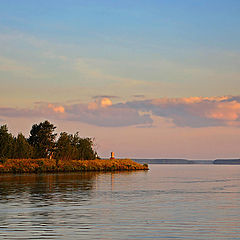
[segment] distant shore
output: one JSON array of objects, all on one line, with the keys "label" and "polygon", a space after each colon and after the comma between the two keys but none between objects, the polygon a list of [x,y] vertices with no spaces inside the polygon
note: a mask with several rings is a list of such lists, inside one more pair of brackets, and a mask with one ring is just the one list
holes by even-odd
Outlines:
[{"label": "distant shore", "polygon": [[141,164],[133,161],[129,159],[118,159],[104,160],[100,159],[92,160],[66,160],[44,159],[9,159],[0,164],[0,173],[30,173],[63,172],[75,172],[98,171],[123,171],[144,170],[148,170],[148,164]]},{"label": "distant shore", "polygon": [[142,163],[153,164],[210,164],[221,165],[219,164],[226,165],[240,165],[240,159],[225,159],[207,160],[197,160],[179,159],[132,159],[135,161],[142,164]]}]

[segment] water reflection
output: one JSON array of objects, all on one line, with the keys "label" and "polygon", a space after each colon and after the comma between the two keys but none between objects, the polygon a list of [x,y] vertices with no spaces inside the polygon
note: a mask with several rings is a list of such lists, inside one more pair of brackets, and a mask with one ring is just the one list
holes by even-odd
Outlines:
[{"label": "water reflection", "polygon": [[[57,174],[36,174],[14,175],[0,175],[0,201],[4,200],[11,200],[15,196],[21,197],[22,196],[27,196],[35,201],[37,200],[42,201],[47,201],[53,199],[57,195],[54,193],[61,193],[61,196],[67,195],[70,192],[77,191],[80,197],[83,193],[83,195],[90,194],[90,190],[93,188],[94,182],[98,173],[92,172],[88,172],[84,173],[79,173]],[[62,197],[63,202],[65,197]]]},{"label": "water reflection", "polygon": [[154,239],[239,239],[240,233],[240,166],[178,166],[159,166],[150,166],[150,171],[99,173],[94,172],[90,173],[51,174],[33,175],[0,175],[0,239],[45,239]]},{"label": "water reflection", "polygon": [[[64,234],[55,230],[59,226],[64,227],[67,223],[71,228],[72,224],[68,224],[75,210],[82,206],[86,205],[91,198],[92,190],[94,189],[95,183],[98,173],[89,172],[87,173],[51,174],[3,175],[0,176],[0,225],[1,227],[0,238],[19,238],[19,235],[26,239],[30,239],[31,237],[52,239],[50,238],[59,238]],[[86,212],[82,211],[77,214],[79,219],[88,217]]]}]

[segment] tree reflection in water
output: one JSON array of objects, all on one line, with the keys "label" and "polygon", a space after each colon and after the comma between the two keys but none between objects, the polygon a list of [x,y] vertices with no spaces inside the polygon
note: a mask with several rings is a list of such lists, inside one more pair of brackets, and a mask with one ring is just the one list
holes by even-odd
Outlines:
[{"label": "tree reflection in water", "polygon": [[[96,177],[99,173],[93,172],[87,172],[83,173],[72,173],[50,174],[35,174],[13,175],[0,175],[0,206],[5,206],[5,208],[0,208],[0,226],[2,226],[2,232],[0,236],[8,236],[9,231],[14,231],[17,229],[24,229],[28,227],[29,231],[24,232],[23,236],[27,238],[36,234],[40,238],[51,238],[51,236],[60,237],[56,235],[56,230],[53,226],[57,224],[59,226],[65,226],[67,215],[71,212],[88,203],[91,197],[93,187],[94,189]],[[78,215],[79,219],[88,217],[88,213],[84,211],[80,211]],[[6,232],[3,230],[6,228]]]},{"label": "tree reflection in water", "polygon": [[[56,199],[59,201],[68,201],[67,195],[76,193],[76,201],[86,200],[86,196],[90,194],[94,184],[96,176],[99,173],[93,172],[85,172],[83,173],[71,173],[49,174],[40,174],[6,175],[0,175],[0,201],[5,201],[3,200],[11,201],[11,199],[19,198],[23,195],[26,197],[28,194],[29,199],[35,202],[46,202],[50,199],[61,197],[61,199]],[[71,195],[72,200],[73,195]]]},{"label": "tree reflection in water", "polygon": [[65,236],[69,239],[74,239],[73,234],[83,234],[94,230],[92,228],[97,222],[101,223],[105,217],[112,213],[106,208],[117,200],[117,204],[123,200],[119,193],[126,194],[129,187],[135,184],[133,180],[139,175],[142,176],[141,172],[114,172],[94,172],[74,173],[44,174],[0,175],[0,238],[12,239],[9,235],[10,232],[14,238],[18,235],[25,239],[34,238],[39,239],[48,238],[61,239]]}]

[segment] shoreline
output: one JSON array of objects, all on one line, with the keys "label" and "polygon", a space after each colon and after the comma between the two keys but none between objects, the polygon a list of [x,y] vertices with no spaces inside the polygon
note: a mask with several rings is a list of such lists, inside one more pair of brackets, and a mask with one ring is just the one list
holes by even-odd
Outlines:
[{"label": "shoreline", "polygon": [[7,159],[4,163],[0,163],[0,173],[14,173],[12,174],[21,173],[47,173],[70,172],[85,172],[96,171],[101,172],[126,171],[145,170],[149,170],[148,165],[144,164],[137,163],[130,159],[117,159],[105,160],[101,159],[91,160],[67,160],[45,159]]}]

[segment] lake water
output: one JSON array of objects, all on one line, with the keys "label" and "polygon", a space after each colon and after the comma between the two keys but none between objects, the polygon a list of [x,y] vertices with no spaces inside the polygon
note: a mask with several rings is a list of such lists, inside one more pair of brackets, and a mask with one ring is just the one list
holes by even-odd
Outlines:
[{"label": "lake water", "polygon": [[146,171],[111,173],[85,173],[30,175],[0,175],[0,239],[240,239],[240,166],[214,165],[150,165],[150,171]]}]

